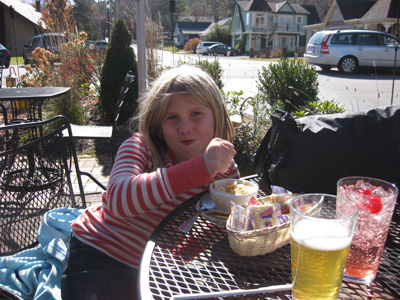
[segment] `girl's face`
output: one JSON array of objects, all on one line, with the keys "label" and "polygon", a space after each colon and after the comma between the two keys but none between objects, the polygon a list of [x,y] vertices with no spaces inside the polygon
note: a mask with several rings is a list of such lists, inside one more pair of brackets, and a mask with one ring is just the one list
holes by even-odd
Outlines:
[{"label": "girl's face", "polygon": [[176,162],[179,163],[188,160],[197,156],[203,152],[214,137],[215,127],[214,115],[212,110],[200,104],[195,103],[189,100],[188,96],[181,94],[174,94],[171,97],[164,117],[161,124],[162,133],[165,141],[170,150],[175,154]]}]

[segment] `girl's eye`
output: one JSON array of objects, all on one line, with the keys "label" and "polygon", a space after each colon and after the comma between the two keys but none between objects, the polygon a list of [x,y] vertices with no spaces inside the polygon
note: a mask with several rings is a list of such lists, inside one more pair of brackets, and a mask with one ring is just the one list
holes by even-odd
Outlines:
[{"label": "girl's eye", "polygon": [[193,116],[197,116],[201,115],[201,112],[193,112],[192,116],[193,114]]},{"label": "girl's eye", "polygon": [[174,120],[178,118],[176,115],[171,115],[167,117],[167,120]]}]

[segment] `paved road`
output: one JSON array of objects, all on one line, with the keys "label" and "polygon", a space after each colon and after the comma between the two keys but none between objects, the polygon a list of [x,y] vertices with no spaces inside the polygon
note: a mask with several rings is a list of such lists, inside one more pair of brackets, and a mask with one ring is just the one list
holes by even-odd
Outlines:
[{"label": "paved road", "polygon": [[[364,71],[357,74],[349,75],[340,74],[337,70],[331,70],[330,72],[319,72],[319,82],[320,98],[324,100],[335,100],[340,103],[344,104],[347,112],[356,111],[360,111],[367,110],[372,108],[394,104],[400,105],[400,74],[398,71],[393,80],[393,73],[386,71],[380,71],[375,74],[374,71]],[[392,101],[392,89],[393,91],[393,104]]]},{"label": "paved road", "polygon": [[[397,73],[394,81],[391,72],[379,72],[377,75],[372,72],[363,72],[352,75],[344,75],[333,69],[328,72],[319,71],[319,98],[323,100],[334,100],[345,105],[346,111],[350,112],[367,110],[374,107],[390,105],[392,100],[392,89],[394,84],[393,104],[400,104],[400,72]],[[271,61],[250,59],[244,56],[234,57],[228,57],[220,56],[216,57],[200,56],[192,54],[179,54],[168,51],[158,51],[157,58],[160,65],[176,65],[180,61],[204,59],[213,60],[218,59],[224,71],[223,74],[224,92],[233,91],[243,91],[243,98],[256,95],[258,92],[257,84],[258,78],[258,72],[262,70],[262,67],[268,67]],[[5,87],[5,76],[8,76],[8,70],[4,70],[2,86]],[[20,68],[20,74],[24,73],[22,65]]]},{"label": "paved road", "polygon": [[[334,100],[344,105],[347,112],[351,112],[367,110],[374,107],[390,105],[392,96],[392,86],[394,82],[394,91],[393,104],[400,104],[400,72],[397,73],[393,82],[392,73],[380,71],[376,74],[372,71],[364,71],[357,74],[349,75],[340,74],[337,70],[333,69],[328,72],[324,72],[317,68],[319,74],[318,78],[319,84],[319,98],[323,100]],[[160,64],[169,65],[173,65],[177,64],[179,60],[200,59],[206,59],[211,60],[218,59],[224,71],[223,74],[224,92],[243,90],[245,97],[256,95],[258,91],[257,87],[258,73],[263,67],[267,67],[272,62],[263,60],[254,60],[247,57],[226,57],[222,56],[214,57],[201,56],[190,54],[171,54],[171,52],[161,51],[158,56]]]}]

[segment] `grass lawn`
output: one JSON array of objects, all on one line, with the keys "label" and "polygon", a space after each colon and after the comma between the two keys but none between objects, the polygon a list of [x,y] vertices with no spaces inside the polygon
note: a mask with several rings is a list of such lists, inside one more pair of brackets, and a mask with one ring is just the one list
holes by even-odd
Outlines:
[{"label": "grass lawn", "polygon": [[18,65],[23,65],[23,63],[24,61],[22,56],[18,56],[20,57],[11,57],[10,65],[17,65],[17,58],[18,60]]}]

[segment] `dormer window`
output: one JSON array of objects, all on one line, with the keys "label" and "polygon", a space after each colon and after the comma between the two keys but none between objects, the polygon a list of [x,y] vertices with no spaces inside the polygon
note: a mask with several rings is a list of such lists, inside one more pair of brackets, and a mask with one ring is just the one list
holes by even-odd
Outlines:
[{"label": "dormer window", "polygon": [[265,15],[262,13],[256,13],[255,20],[255,26],[261,27],[264,26],[265,22]]}]

